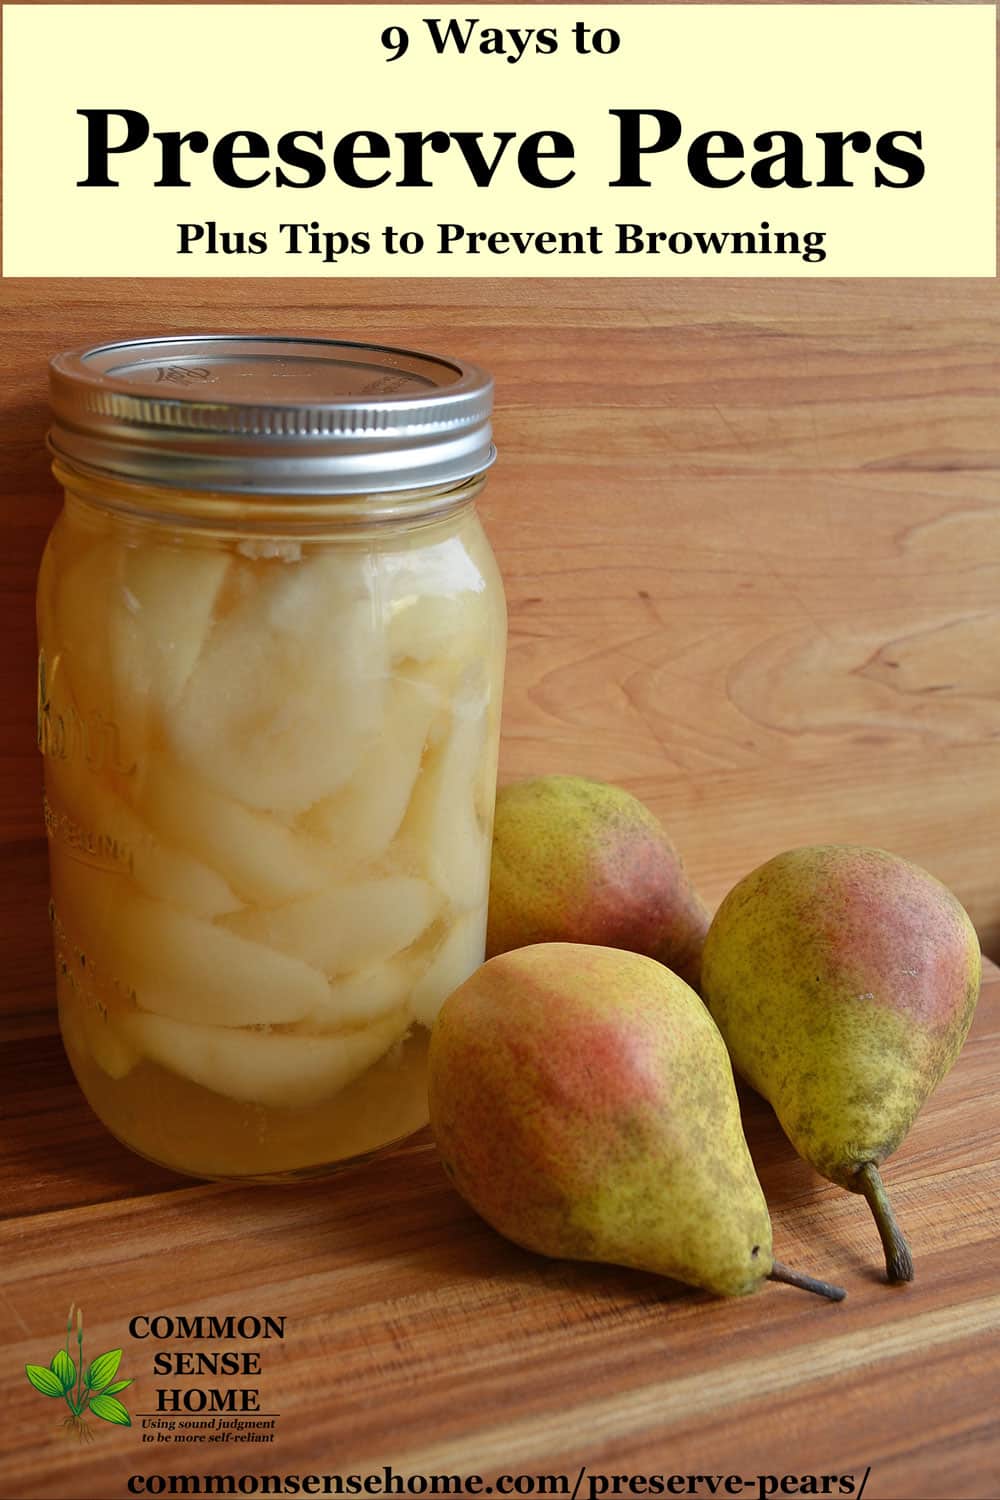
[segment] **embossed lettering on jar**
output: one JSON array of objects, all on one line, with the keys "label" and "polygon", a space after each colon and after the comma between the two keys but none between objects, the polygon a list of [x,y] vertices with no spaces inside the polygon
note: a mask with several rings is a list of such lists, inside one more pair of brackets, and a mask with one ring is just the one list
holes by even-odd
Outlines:
[{"label": "embossed lettering on jar", "polygon": [[52,365],[54,471],[67,497],[42,561],[38,599],[38,742],[43,755],[60,1019],[67,1052],[84,1094],[109,1129],[142,1155],[192,1174],[266,1179],[321,1173],[401,1138],[426,1122],[425,1056],[429,1029],[443,1000],[483,959],[505,635],[503,589],[474,505],[492,456],[490,378],[454,360],[332,341],[215,336],[118,344],[58,357]]}]

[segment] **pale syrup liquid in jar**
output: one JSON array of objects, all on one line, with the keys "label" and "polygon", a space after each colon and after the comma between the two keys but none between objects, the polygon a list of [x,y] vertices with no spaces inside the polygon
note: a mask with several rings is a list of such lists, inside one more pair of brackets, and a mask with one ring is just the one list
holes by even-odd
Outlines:
[{"label": "pale syrup liquid in jar", "polygon": [[[413,421],[400,419],[396,463],[409,487],[358,492],[337,466],[356,455],[341,431],[326,435],[312,494],[280,488],[288,451],[239,428],[266,426],[259,403],[227,419],[214,479],[245,488],[202,488],[113,471],[119,431],[99,432],[80,463],[68,419],[52,435],[67,502],[47,546],[39,581],[39,744],[43,754],[60,1022],[69,1059],[92,1108],[121,1140],[152,1160],[198,1175],[267,1179],[318,1174],[394,1142],[426,1123],[426,1040],[441,1003],[483,960],[505,636],[503,588],[473,503],[491,452],[483,424],[482,377],[474,371],[468,450],[414,487]],[[188,341],[165,367],[207,369],[221,355],[217,384],[228,401],[249,351]],[[319,368],[284,378],[315,428],[322,382],[343,377],[343,346],[320,346]],[[167,477],[177,482],[191,470],[175,425],[203,419],[182,400],[166,414]],[[363,417],[377,433],[363,464],[385,456],[377,420],[393,398],[381,390]],[[369,351],[360,384],[386,384],[379,351]],[[128,356],[164,366],[156,343]],[[433,427],[435,386],[418,412]],[[250,447],[232,478],[233,447]],[[454,407],[440,422],[454,441]],[[246,471],[265,485],[248,493]]]}]

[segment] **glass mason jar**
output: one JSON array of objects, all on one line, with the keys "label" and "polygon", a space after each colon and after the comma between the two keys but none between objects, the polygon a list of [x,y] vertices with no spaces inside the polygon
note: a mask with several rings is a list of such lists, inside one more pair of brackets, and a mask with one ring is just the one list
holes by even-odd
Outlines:
[{"label": "glass mason jar", "polygon": [[66,494],[39,572],[38,742],[43,753],[60,1023],[68,1056],[90,1105],[116,1137],[149,1159],[201,1177],[273,1179],[315,1175],[384,1147],[426,1123],[425,1063],[429,1029],[444,998],[483,961],[506,621],[502,585],[473,504],[491,460],[491,379],[472,366],[404,351],[320,340],[206,336],[110,345],[52,361],[54,471]]}]

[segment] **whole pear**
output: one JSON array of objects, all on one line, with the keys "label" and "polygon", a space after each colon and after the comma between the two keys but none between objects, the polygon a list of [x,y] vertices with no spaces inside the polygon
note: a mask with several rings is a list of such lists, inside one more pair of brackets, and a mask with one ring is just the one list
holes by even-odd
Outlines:
[{"label": "whole pear", "polygon": [[658,959],[698,988],[701,947],[709,924],[709,913],[691,884],[677,850],[651,811],[624,789],[579,777],[552,775],[525,780],[501,787],[496,800],[486,957],[531,944],[564,941],[622,948]]},{"label": "whole pear", "polygon": [[889,1281],[912,1280],[912,1257],[893,1215],[877,1168],[902,1142],[924,1101],[954,1063],[971,1023],[980,987],[981,953],[973,924],[956,898],[928,872],[888,852],[864,847],[830,845],[794,849],[767,862],[742,880],[725,898],[713,922],[704,948],[702,993],[724,1037],[737,1071],[770,1102],[794,1149],[828,1179],[867,1198],[882,1236]]},{"label": "whole pear", "polygon": [[428,1096],[432,1129],[447,1172],[458,1191],[494,1228],[523,1247],[548,1256],[619,1264],[657,1272],[725,1296],[752,1292],[767,1278],[789,1280],[837,1299],[840,1292],[773,1263],[770,1217],[743,1136],[731,1065],[718,1030],[701,1001],[681,979],[649,958],[605,947],[555,943],[520,949],[489,960],[446,1000],[431,1034]]}]

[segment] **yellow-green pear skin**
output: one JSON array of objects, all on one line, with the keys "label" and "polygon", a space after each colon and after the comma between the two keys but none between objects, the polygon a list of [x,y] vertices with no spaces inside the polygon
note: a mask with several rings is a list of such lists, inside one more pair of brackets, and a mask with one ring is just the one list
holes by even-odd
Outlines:
[{"label": "yellow-green pear skin", "polygon": [[[883,1234],[890,1280],[910,1280],[913,1268],[884,1197],[877,1167],[898,1147],[927,1097],[954,1063],[971,1023],[980,987],[981,960],[978,939],[968,915],[950,891],[924,870],[890,853],[860,846],[828,845],[794,849],[772,859],[743,879],[726,897],[712,922],[703,953],[702,993],[724,1037],[736,1070],[770,1102],[794,1149],[829,1180],[867,1196]],[[890,1242],[896,1235],[899,1260],[891,1262]]]},{"label": "yellow-green pear skin", "polygon": [[652,812],[623,788],[575,776],[549,774],[502,786],[496,800],[486,957],[530,945],[559,940],[620,948],[654,957],[697,988],[702,944],[709,924],[709,913],[688,877],[677,850]]},{"label": "yellow-green pear skin", "polygon": [[772,1271],[771,1222],[742,1131],[731,1065],[718,1029],[697,995],[679,977],[650,958],[603,946],[551,943],[510,951],[487,962],[447,999],[432,1031],[429,1068],[431,1130],[453,1184],[474,1209],[498,1231],[525,1248],[551,1257],[613,1263],[653,1271],[725,1296],[753,1292]]}]

